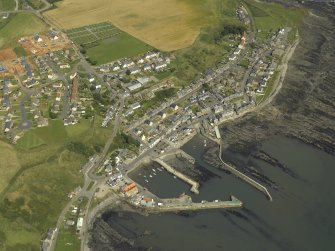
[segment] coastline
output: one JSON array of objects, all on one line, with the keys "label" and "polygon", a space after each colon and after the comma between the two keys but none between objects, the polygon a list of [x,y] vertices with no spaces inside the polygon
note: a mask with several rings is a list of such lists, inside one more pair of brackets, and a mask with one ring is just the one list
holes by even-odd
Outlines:
[{"label": "coastline", "polygon": [[[288,74],[291,79],[292,77],[292,73],[294,69],[289,70],[289,63],[296,50],[298,44],[300,44],[300,36],[294,45],[287,54],[286,60],[283,60],[282,68],[283,68],[281,73],[278,77],[272,92],[267,100],[257,107],[252,111],[248,111],[244,112],[254,115],[257,119],[260,116],[267,116],[265,120],[273,120],[273,117],[271,113],[274,109],[279,109],[274,106],[279,104],[282,100],[280,99],[286,98],[285,96],[290,90],[287,85],[285,85],[283,85],[284,80],[287,81]],[[251,117],[247,115],[246,119],[236,120],[237,117],[234,117],[229,123],[228,128],[233,128],[237,127],[246,122],[242,120],[247,120]],[[256,111],[263,107],[267,104],[274,102],[275,101],[275,105],[271,104],[271,106],[267,108],[259,115],[255,115],[254,111]],[[254,128],[255,124],[251,123],[249,127],[246,127],[246,130],[251,131],[253,130],[249,128]],[[232,142],[236,142],[236,138],[232,138],[228,142],[229,145]],[[305,50],[300,47],[300,51],[298,57],[304,54],[300,52]],[[295,93],[296,99],[300,99],[299,93]],[[284,91],[280,98],[278,95],[281,91]],[[295,113],[292,112],[288,114],[294,117]],[[259,141],[263,140],[265,137],[257,140]],[[281,130],[284,128],[282,125]],[[306,91],[305,89],[300,91]],[[288,126],[285,124],[285,128]],[[268,133],[265,133],[266,137]],[[249,137],[247,139],[251,141]],[[270,121],[274,124],[275,122]],[[300,85],[296,87],[301,87]],[[285,91],[283,87],[284,87],[285,86]],[[296,126],[295,130],[298,127]],[[285,111],[282,107],[283,111]],[[281,116],[285,116],[285,114]],[[269,130],[271,129],[265,128]],[[266,127],[267,123],[265,126]],[[253,136],[254,139],[254,135]]]}]

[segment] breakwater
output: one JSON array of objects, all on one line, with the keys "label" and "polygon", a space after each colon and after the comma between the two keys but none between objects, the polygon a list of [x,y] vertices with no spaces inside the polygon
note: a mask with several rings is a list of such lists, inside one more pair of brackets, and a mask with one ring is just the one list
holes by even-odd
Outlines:
[{"label": "breakwater", "polygon": [[169,165],[161,159],[159,158],[157,158],[153,160],[162,166],[162,167],[172,174],[184,181],[192,186],[190,190],[194,193],[197,194],[199,194],[199,183],[193,180],[187,176],[178,171],[171,166]]},{"label": "breakwater", "polygon": [[267,198],[271,201],[273,201],[272,197],[268,191],[267,188],[251,178],[239,171],[237,169],[223,161],[222,156],[222,144],[221,142],[219,152],[219,156],[220,160],[224,167],[224,169],[228,170],[229,171],[252,186],[265,194]]}]

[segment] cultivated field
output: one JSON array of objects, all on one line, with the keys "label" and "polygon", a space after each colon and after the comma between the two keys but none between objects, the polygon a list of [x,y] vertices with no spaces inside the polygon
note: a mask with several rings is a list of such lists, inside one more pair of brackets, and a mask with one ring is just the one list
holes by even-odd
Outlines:
[{"label": "cultivated field", "polygon": [[118,0],[64,0],[56,4],[58,8],[49,11],[44,14],[48,18],[61,28],[66,29],[79,27],[86,25],[109,21],[115,26],[154,47],[166,51],[171,51],[190,46],[196,39],[200,31],[201,27],[206,26],[214,16],[215,7],[217,0],[173,0],[168,1],[164,0],[134,0],[130,1]]}]

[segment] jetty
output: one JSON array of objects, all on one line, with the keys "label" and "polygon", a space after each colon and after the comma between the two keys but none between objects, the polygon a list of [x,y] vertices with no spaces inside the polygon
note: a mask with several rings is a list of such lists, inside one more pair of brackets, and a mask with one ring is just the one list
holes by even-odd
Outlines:
[{"label": "jetty", "polygon": [[197,194],[199,194],[199,183],[195,181],[189,177],[178,171],[174,168],[165,162],[161,159],[159,158],[157,158],[153,160],[162,166],[162,167],[170,173],[184,181],[192,186],[190,190],[194,193]]},{"label": "jetty", "polygon": [[183,198],[171,199],[163,199],[161,203],[157,207],[147,208],[148,211],[168,212],[183,211],[190,211],[201,210],[214,209],[237,208],[243,207],[243,203],[238,199],[235,196],[231,195],[231,200],[225,201],[216,200],[211,202],[203,201],[199,203],[192,202],[191,198],[185,200],[184,196]]},{"label": "jetty", "polygon": [[252,186],[258,190],[264,193],[269,200],[272,201],[273,201],[272,197],[265,186],[262,185],[253,179],[249,177],[243,173],[239,171],[235,168],[222,160],[222,144],[220,144],[219,157],[225,169],[229,171]]}]

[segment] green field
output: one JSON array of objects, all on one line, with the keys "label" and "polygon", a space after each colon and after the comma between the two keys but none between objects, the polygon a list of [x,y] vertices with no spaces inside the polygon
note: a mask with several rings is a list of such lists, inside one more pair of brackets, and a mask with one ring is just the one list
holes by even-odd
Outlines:
[{"label": "green field", "polygon": [[46,143],[34,132],[37,130],[31,130],[27,132],[22,138],[18,140],[18,146],[23,148],[28,149],[40,146]]},{"label": "green field", "polygon": [[1,151],[0,158],[0,174],[1,172],[0,181],[0,195],[3,190],[8,184],[11,179],[20,168],[21,167],[16,153],[14,147],[2,141],[0,141],[0,153]]},{"label": "green field", "polygon": [[21,13],[10,16],[7,22],[0,30],[0,49],[6,46],[15,47],[17,46],[17,41],[21,36],[32,35],[35,33],[39,33],[45,31],[46,31],[46,25],[39,19],[35,15],[28,13]]},{"label": "green field", "polygon": [[0,11],[7,11],[14,10],[16,5],[15,2],[15,0],[0,0]]},{"label": "green field", "polygon": [[[282,5],[274,3],[265,3],[257,2],[253,0],[244,0],[248,8],[251,12],[255,22],[256,28],[262,31],[257,35],[261,38],[266,38],[270,32],[274,32],[280,28],[287,27],[291,27],[294,31],[298,28],[300,22],[305,14],[305,10],[296,8],[287,8]],[[292,32],[293,36],[296,32]]]},{"label": "green field", "polygon": [[91,61],[95,61],[98,65],[110,62],[121,58],[128,57],[132,57],[146,52],[153,49],[152,47],[131,36],[123,32],[117,36],[104,40],[100,41],[97,46],[87,49],[87,54]]},{"label": "green field", "polygon": [[85,152],[75,151],[69,147],[70,142],[76,142],[89,148],[93,151],[92,145],[103,144],[110,131],[100,129],[100,122],[92,125],[89,120],[85,120],[73,126],[65,127],[60,120],[49,120],[49,126],[30,130],[21,138],[15,147],[0,141],[0,149],[3,154],[0,155],[0,169],[1,173],[0,184],[0,250],[39,250],[40,242],[49,227],[55,227],[59,214],[68,201],[67,193],[83,183],[83,178],[79,171],[87,159]]}]

